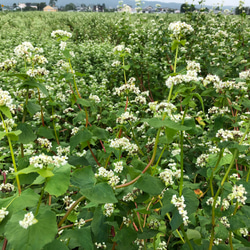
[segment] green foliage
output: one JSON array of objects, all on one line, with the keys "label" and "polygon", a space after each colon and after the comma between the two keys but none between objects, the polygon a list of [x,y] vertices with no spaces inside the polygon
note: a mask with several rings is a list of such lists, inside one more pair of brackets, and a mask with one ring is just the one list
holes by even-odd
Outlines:
[{"label": "green foliage", "polygon": [[[0,13],[2,23],[0,35],[2,40],[0,106],[1,121],[0,136],[0,180],[0,242],[4,249],[147,249],[243,249],[249,247],[248,236],[250,222],[249,145],[249,58],[249,21],[243,13],[239,17],[211,13],[193,12],[193,6],[183,4],[183,15],[152,15],[121,13],[60,13],[49,15],[42,13]],[[177,20],[182,22],[181,31],[168,29],[170,23]],[[24,229],[23,225],[26,214],[35,216]],[[185,30],[187,23],[193,29]]]}]

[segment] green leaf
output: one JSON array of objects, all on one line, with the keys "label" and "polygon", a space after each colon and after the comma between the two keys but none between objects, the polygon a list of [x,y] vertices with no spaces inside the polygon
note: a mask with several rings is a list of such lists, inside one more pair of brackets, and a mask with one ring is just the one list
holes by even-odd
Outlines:
[{"label": "green leaf", "polygon": [[92,133],[91,133],[86,129],[78,131],[78,133],[70,138],[70,147],[72,151],[78,144],[79,144],[83,142],[85,142],[89,141],[92,137]]},{"label": "green leaf", "polygon": [[44,137],[48,139],[53,139],[55,138],[53,129],[50,129],[42,126],[42,127],[39,128],[37,134],[40,136]]},{"label": "green leaf", "polygon": [[64,49],[62,52],[64,56],[68,59],[72,58],[71,57],[70,52],[68,49]]},{"label": "green leaf", "polygon": [[135,186],[140,189],[147,193],[151,194],[152,195],[159,195],[165,187],[165,186],[159,178],[155,177],[152,176],[148,174],[143,174],[136,183]]},{"label": "green leaf", "polygon": [[26,106],[28,111],[32,117],[35,113],[36,113],[40,111],[41,111],[41,109],[40,105],[37,104],[31,101],[28,101],[27,106]]},{"label": "green leaf", "polygon": [[17,127],[21,132],[22,130],[22,132],[19,136],[19,141],[24,144],[27,144],[35,140],[36,139],[36,135],[33,132],[32,128],[29,124],[25,123],[19,123]]},{"label": "green leaf", "polygon": [[63,250],[67,250],[69,249],[64,243],[59,240],[53,240],[53,241],[43,247],[43,250],[54,250],[58,249]]},{"label": "green leaf", "polygon": [[186,209],[188,213],[188,215],[190,215],[195,212],[196,212],[197,209],[199,205],[199,201],[194,191],[186,188],[183,191],[183,195],[185,199]]},{"label": "green leaf", "polygon": [[181,45],[185,46],[186,42],[186,40],[181,40],[180,43]]},{"label": "green leaf", "polygon": [[[9,204],[8,211],[13,212],[15,212],[24,209],[28,207],[35,207],[38,202],[40,196],[31,189],[30,188],[23,191],[22,191],[20,196],[19,197],[17,193],[15,196],[8,198],[4,199],[0,199],[0,205],[1,207],[5,207]],[[10,205],[10,200],[11,202],[13,199],[13,201]]]},{"label": "green leaf", "polygon": [[91,105],[90,101],[83,99],[78,98],[77,101],[77,103],[82,105],[84,107],[90,107]]},{"label": "green leaf", "polygon": [[69,186],[70,182],[70,174],[71,166],[68,164],[67,164],[63,166],[58,167],[60,168],[55,167],[53,171],[53,173],[54,175],[48,179],[45,189],[50,195],[54,195],[57,197],[64,194],[67,190]]},{"label": "green leaf", "polygon": [[0,131],[0,141],[6,134],[6,132]]},{"label": "green leaf", "polygon": [[172,189],[169,189],[165,191],[164,195],[162,200],[163,206],[161,210],[161,215],[164,216],[167,214],[165,213],[173,212],[175,209],[175,207],[171,202],[173,195],[174,195],[178,196],[178,192]]},{"label": "green leaf", "polygon": [[141,120],[144,122],[148,122],[151,127],[158,128],[165,127],[169,128],[173,130],[180,131],[189,130],[193,128],[189,127],[183,125],[182,126],[180,122],[175,122],[169,119],[161,120],[163,119],[158,118],[154,117],[156,118],[146,119]]},{"label": "green leaf", "polygon": [[92,188],[86,189],[81,189],[81,193],[88,199],[93,202],[100,204],[109,203],[114,203],[118,202],[115,196],[112,188],[106,183],[98,183],[97,185]]},{"label": "green leaf", "polygon": [[128,71],[130,69],[130,65],[125,65],[121,67],[126,71]]},{"label": "green leaf", "polygon": [[138,233],[138,239],[150,239],[156,236],[158,232],[157,230],[144,229],[143,232]]},{"label": "green leaf", "polygon": [[12,117],[11,113],[9,108],[5,106],[0,106],[0,110],[7,118],[11,119]]},{"label": "green leaf", "polygon": [[31,165],[28,167],[23,169],[18,171],[19,172],[14,173],[14,175],[28,174],[31,173],[38,173],[43,177],[45,178],[50,177],[54,175],[52,171],[48,169],[42,169],[38,168],[33,165]]},{"label": "green leaf", "polygon": [[169,128],[166,128],[165,131],[166,139],[167,137],[166,143],[169,144],[172,142],[173,142],[174,136],[176,135],[177,131],[173,129]]},{"label": "green leaf", "polygon": [[180,43],[178,40],[174,40],[172,43],[171,48],[172,51],[176,50],[176,49]]},{"label": "green leaf", "polygon": [[97,242],[106,242],[108,238],[108,227],[106,223],[105,225],[105,221],[106,219],[101,207],[102,206],[100,206],[96,208],[94,213],[93,220],[91,223],[91,230],[94,236],[94,240]]},{"label": "green leaf", "polygon": [[6,136],[10,138],[12,140],[17,141],[19,137],[19,135],[23,132],[20,130],[15,130],[17,131],[13,131],[6,133]]},{"label": "green leaf", "polygon": [[180,215],[176,207],[174,214],[173,212],[173,214],[172,218],[170,222],[171,228],[173,231],[179,228],[180,226],[183,222],[182,216]]},{"label": "green leaf", "polygon": [[76,186],[82,189],[87,189],[93,187],[96,182],[95,174],[94,173],[91,166],[90,166],[74,171],[74,172],[71,179],[71,183]]},{"label": "green leaf", "polygon": [[61,236],[61,239],[67,240],[70,239],[69,243],[68,245],[70,249],[75,249],[79,247],[80,247],[87,250],[94,250],[93,240],[92,240],[90,227],[84,227],[80,229],[68,230]]},{"label": "green leaf", "polygon": [[199,231],[191,229],[187,229],[187,232],[186,233],[189,240],[197,240],[201,239],[201,235]]},{"label": "green leaf", "polygon": [[91,131],[93,134],[95,136],[99,139],[104,140],[108,138],[109,136],[109,132],[104,129],[96,127],[97,126],[92,126],[91,129]]},{"label": "green leaf", "polygon": [[202,107],[203,113],[204,115],[205,113],[204,104],[201,96],[197,93],[192,93],[192,96],[195,96],[200,102]]},{"label": "green leaf", "polygon": [[119,246],[119,250],[126,250],[131,249],[132,243],[132,242],[136,240],[137,236],[137,232],[129,227],[123,227],[121,230],[116,233],[114,240],[117,244]]},{"label": "green leaf", "polygon": [[56,221],[56,217],[55,213],[45,208],[41,209],[36,217],[38,222],[30,226],[26,230],[19,225],[19,221],[23,220],[24,216],[27,212],[22,210],[12,215],[11,219],[8,222],[5,227],[5,235],[8,240],[8,244],[10,245],[11,249],[34,250],[41,250],[42,247],[48,243],[54,240],[58,230]]},{"label": "green leaf", "polygon": [[28,85],[31,88],[37,88],[41,90],[45,95],[48,95],[48,92],[45,86],[41,83],[34,80],[27,79],[29,80],[24,81],[22,85],[21,84],[19,88],[21,88],[19,89],[26,88]]},{"label": "green leaf", "polygon": [[80,165],[81,166],[85,166],[90,165],[88,161],[85,157],[71,156],[69,156],[68,163],[71,165],[76,166]]}]

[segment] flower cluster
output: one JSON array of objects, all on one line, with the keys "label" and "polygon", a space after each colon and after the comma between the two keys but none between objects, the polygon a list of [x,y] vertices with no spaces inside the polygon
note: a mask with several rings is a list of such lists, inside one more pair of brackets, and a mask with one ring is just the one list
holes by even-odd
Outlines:
[{"label": "flower cluster", "polygon": [[6,208],[2,208],[1,210],[0,208],[0,221],[1,223],[3,219],[7,216],[9,212],[5,210],[7,209]]},{"label": "flower cluster", "polygon": [[228,196],[228,199],[232,201],[232,200],[236,199],[240,204],[245,204],[245,202],[247,199],[247,197],[245,196],[247,193],[243,185],[242,184],[238,185],[240,186],[234,185],[232,189],[232,194],[231,192]]},{"label": "flower cluster", "polygon": [[5,90],[0,89],[0,106],[8,106],[6,107],[12,108],[12,99],[8,91],[3,91]]},{"label": "flower cluster", "polygon": [[47,148],[48,152],[52,147],[52,143],[46,138],[38,138],[37,141],[39,145],[43,148]]},{"label": "flower cluster", "polygon": [[101,101],[99,97],[100,96],[90,94],[89,99],[95,101],[95,103],[100,103]]},{"label": "flower cluster", "polygon": [[79,229],[86,224],[85,220],[81,218],[78,222],[78,220],[75,221],[74,225],[78,227],[78,229]]},{"label": "flower cluster", "polygon": [[167,243],[164,241],[163,241],[159,243],[159,245],[156,250],[167,250]]},{"label": "flower cluster", "polygon": [[70,38],[72,37],[72,34],[69,32],[61,30],[56,30],[51,33],[51,37],[56,38],[61,38],[65,37]]},{"label": "flower cluster", "polygon": [[103,167],[99,167],[101,168],[98,168],[98,173],[95,173],[95,177],[97,178],[98,177],[102,177],[108,180],[108,184],[113,187],[119,183],[120,182],[120,178],[114,174],[115,173],[111,170],[107,170]]},{"label": "flower cluster", "polygon": [[217,138],[221,138],[221,142],[225,141],[234,140],[235,140],[242,137],[243,136],[243,132],[235,130],[227,130],[221,129],[217,131],[216,136]]},{"label": "flower cluster", "polygon": [[123,170],[123,162],[121,161],[117,161],[119,162],[115,162],[113,163],[115,167],[114,172],[119,173],[121,173]]},{"label": "flower cluster", "polygon": [[120,138],[117,138],[109,140],[110,144],[111,149],[112,148],[121,149],[129,152],[127,153],[130,155],[136,154],[134,153],[138,152],[138,146],[135,144],[130,143],[128,139],[124,137]]},{"label": "flower cluster", "polygon": [[25,73],[29,76],[32,77],[47,76],[48,76],[49,72],[49,71],[44,68],[39,67],[35,69],[30,69]]},{"label": "flower cluster", "polygon": [[66,165],[67,163],[67,156],[54,156],[52,157],[44,154],[40,154],[42,155],[34,156],[30,157],[29,161],[31,165],[34,165],[34,167],[42,169],[48,167],[49,164],[52,164],[58,167],[62,165]]},{"label": "flower cluster", "polygon": [[99,243],[95,242],[95,245],[97,249],[106,249],[106,245],[105,242]]},{"label": "flower cluster", "polygon": [[124,92],[125,93],[131,92],[137,94],[135,95],[139,95],[140,94],[140,90],[139,88],[135,86],[135,78],[131,77],[133,78],[131,78],[126,82],[128,83],[123,84],[121,87],[117,88],[115,88],[114,92],[114,96],[115,95],[121,96]]},{"label": "flower cluster", "polygon": [[181,174],[181,171],[176,169],[174,166],[172,169],[164,169],[164,171],[159,174],[159,178],[164,182],[166,186],[173,185],[174,183],[173,177],[174,178],[175,178],[179,179]]},{"label": "flower cluster", "polygon": [[169,102],[163,101],[158,104],[157,102],[150,102],[149,105],[150,110],[151,110],[156,114],[154,115],[158,116],[165,113],[169,115],[167,116],[171,116],[173,112],[175,112],[177,109],[175,105]]},{"label": "flower cluster", "polygon": [[19,221],[19,225],[25,229],[26,229],[30,226],[32,226],[32,225],[37,223],[38,221],[34,216],[32,212],[27,212],[29,213],[25,214],[24,219]]},{"label": "flower cluster", "polygon": [[112,203],[106,203],[104,206],[104,210],[105,208],[104,213],[104,214],[106,217],[110,217],[114,211],[114,204]]},{"label": "flower cluster", "polygon": [[184,23],[186,22],[176,21],[178,22],[173,22],[169,24],[168,30],[172,32],[174,39],[175,39],[179,40],[180,36],[184,35],[189,34],[194,31],[194,30],[191,25]]},{"label": "flower cluster", "polygon": [[189,217],[187,215],[187,211],[185,209],[186,206],[184,202],[185,202],[184,196],[182,194],[182,196],[177,198],[176,194],[175,196],[174,194],[171,200],[171,203],[174,204],[175,208],[176,206],[178,210],[180,215],[182,216],[184,225],[187,226],[189,222]]},{"label": "flower cluster", "polygon": [[[207,205],[209,205],[213,206],[214,202],[214,197],[210,197],[206,202]],[[221,203],[221,197],[218,197],[216,201],[215,208],[219,207]]]},{"label": "flower cluster", "polygon": [[115,54],[117,53],[121,54],[119,53],[126,53],[130,54],[131,52],[132,51],[128,48],[124,46],[126,45],[120,44],[122,45],[117,45],[113,50],[113,51]]},{"label": "flower cluster", "polygon": [[200,81],[204,79],[202,77],[198,77],[196,70],[187,70],[187,73],[184,75],[169,76],[165,83],[168,88],[171,88],[172,85],[175,85],[183,83],[188,83],[192,81]]},{"label": "flower cluster", "polygon": [[8,59],[1,63],[0,64],[0,72],[3,71],[7,71],[7,72],[11,69],[15,67],[17,63],[17,61],[12,58],[13,59]]},{"label": "flower cluster", "polygon": [[44,56],[36,54],[36,55],[33,56],[32,61],[35,63],[39,64],[43,64],[48,63],[48,61]]},{"label": "flower cluster", "polygon": [[136,117],[131,113],[127,111],[128,112],[126,112],[122,114],[121,115],[121,116],[116,119],[116,122],[122,124],[124,124],[128,122],[129,121],[133,121],[131,122],[136,121],[137,121],[138,118]]},{"label": "flower cluster", "polygon": [[14,191],[15,187],[15,186],[10,183],[2,183],[0,186],[0,191],[4,193],[10,192]]},{"label": "flower cluster", "polygon": [[34,49],[33,45],[29,42],[23,42],[22,44],[17,46],[16,48],[15,46],[14,52],[17,57],[19,57],[30,58],[32,54],[31,52],[35,50]]}]

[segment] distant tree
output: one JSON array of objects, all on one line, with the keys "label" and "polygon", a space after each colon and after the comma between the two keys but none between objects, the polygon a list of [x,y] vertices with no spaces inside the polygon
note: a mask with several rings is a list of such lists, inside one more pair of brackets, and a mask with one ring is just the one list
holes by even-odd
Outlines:
[{"label": "distant tree", "polygon": [[64,9],[66,11],[72,10],[76,10],[76,7],[74,3],[69,3],[71,4],[67,4]]},{"label": "distant tree", "polygon": [[47,6],[46,2],[40,2],[42,3],[38,3],[37,6],[39,11],[43,11],[43,8]]},{"label": "distant tree", "polygon": [[17,4],[15,3],[13,3],[13,8],[16,8],[17,6]]},{"label": "distant tree", "polygon": [[190,5],[186,3],[184,4],[182,4],[180,8],[180,12],[182,13],[189,12],[193,12],[195,9],[194,5],[192,5],[194,4]]},{"label": "distant tree", "polygon": [[242,8],[236,7],[235,12],[236,15],[239,15],[243,13],[244,11],[247,15],[248,13],[246,12],[248,12],[245,7],[240,7]]},{"label": "distant tree", "polygon": [[55,6],[55,5],[57,1],[58,0],[50,0],[49,3],[50,6]]}]

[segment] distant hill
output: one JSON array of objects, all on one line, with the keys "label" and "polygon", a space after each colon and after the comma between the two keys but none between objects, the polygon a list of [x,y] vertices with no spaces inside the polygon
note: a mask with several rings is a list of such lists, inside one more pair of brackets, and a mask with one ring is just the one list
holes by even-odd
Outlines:
[{"label": "distant hill", "polygon": [[[56,4],[58,7],[63,6],[70,3],[74,3],[75,5],[79,6],[82,4],[90,5],[91,4],[101,4],[105,3],[106,7],[109,8],[116,8],[118,5],[119,0],[57,0],[57,4]],[[155,7],[156,3],[161,5],[161,7],[166,7],[174,9],[180,9],[181,3],[169,2],[169,3],[158,1],[150,1],[144,0],[145,4],[142,6],[145,7],[150,6]],[[21,2],[24,3],[28,2],[31,3],[37,3],[44,2],[49,3],[49,0],[0,0],[1,4],[8,6],[12,6],[15,3]],[[135,0],[123,0],[123,3],[129,5],[133,7],[135,7]],[[231,9],[236,6],[224,6],[223,9]],[[213,8],[211,6],[204,6],[209,8]],[[196,5],[196,8],[199,8],[199,5]]]}]

